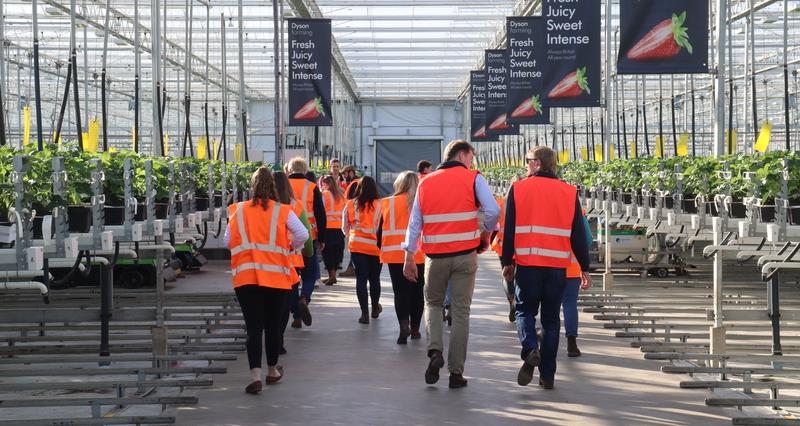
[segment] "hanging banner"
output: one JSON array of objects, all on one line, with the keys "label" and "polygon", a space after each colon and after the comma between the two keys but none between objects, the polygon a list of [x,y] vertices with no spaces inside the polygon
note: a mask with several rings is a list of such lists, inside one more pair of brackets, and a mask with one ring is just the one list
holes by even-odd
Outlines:
[{"label": "hanging banner", "polygon": [[486,134],[498,136],[501,135],[517,135],[520,127],[507,123],[506,104],[508,85],[508,57],[506,49],[485,50],[485,63],[487,80],[486,87],[486,121],[487,125]]},{"label": "hanging banner", "polygon": [[544,34],[542,17],[508,17],[506,30],[508,51],[508,86],[506,104],[507,122],[511,124],[550,124],[549,109],[541,106],[542,84],[542,65],[534,55],[535,49],[542,46]]},{"label": "hanging banner", "polygon": [[618,74],[664,74],[687,73],[708,73],[709,29],[709,0],[620,0],[620,39],[617,69]]},{"label": "hanging banner", "polygon": [[470,116],[471,126],[470,140],[474,142],[481,141],[497,141],[500,139],[496,136],[489,136],[486,132],[486,73],[482,71],[471,71],[470,76],[470,98],[471,104],[470,108],[471,114]]},{"label": "hanging banner", "polygon": [[596,107],[600,105],[601,82],[601,0],[543,0],[542,16],[544,21],[545,31],[543,47],[536,49],[536,61],[543,66],[542,84],[545,96],[540,100],[543,107]]},{"label": "hanging banner", "polygon": [[763,124],[756,142],[754,146],[754,149],[759,152],[764,153],[766,152],[769,146],[771,139],[772,124],[768,121]]},{"label": "hanging banner", "polygon": [[289,126],[332,126],[331,103],[331,19],[310,19],[290,18],[288,31],[289,85],[288,91],[289,107]]}]

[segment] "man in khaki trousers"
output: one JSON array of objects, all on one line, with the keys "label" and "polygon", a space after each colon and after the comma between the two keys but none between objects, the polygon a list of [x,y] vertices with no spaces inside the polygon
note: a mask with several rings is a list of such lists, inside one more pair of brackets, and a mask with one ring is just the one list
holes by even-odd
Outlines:
[{"label": "man in khaki trousers", "polygon": [[[446,161],[420,183],[412,209],[405,241],[402,246],[406,252],[404,268],[404,274],[409,280],[417,281],[417,269],[413,259],[413,253],[420,249],[426,254],[425,271],[425,291],[429,362],[425,374],[426,384],[435,384],[439,378],[439,370],[444,366],[443,347],[443,321],[441,313],[448,284],[450,285],[452,325],[448,354],[449,388],[460,388],[468,385],[463,376],[469,333],[469,316],[477,269],[477,255],[488,248],[490,237],[499,217],[499,208],[485,179],[476,171],[470,169],[474,158],[474,149],[467,141],[455,140],[448,144],[444,154]],[[478,217],[482,211],[484,215],[484,223],[481,228]]]}]

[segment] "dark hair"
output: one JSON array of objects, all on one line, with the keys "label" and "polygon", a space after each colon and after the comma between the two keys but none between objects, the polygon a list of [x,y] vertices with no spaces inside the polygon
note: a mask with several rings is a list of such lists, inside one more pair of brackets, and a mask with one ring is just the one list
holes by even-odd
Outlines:
[{"label": "dark hair", "polygon": [[335,162],[337,162],[341,163],[341,162],[338,158],[334,158],[330,160],[330,162],[331,164]]},{"label": "dark hair", "polygon": [[445,154],[446,161],[453,161],[457,157],[459,153],[464,152],[470,152],[474,154],[475,150],[473,146],[468,142],[463,140],[453,140],[446,146],[444,154]]},{"label": "dark hair", "polygon": [[305,173],[305,178],[310,181],[314,183],[317,181],[316,176],[312,171],[309,171]]},{"label": "dark hair", "polygon": [[417,169],[418,173],[422,173],[426,170],[425,169],[433,167],[432,166],[432,162],[426,160],[422,160],[417,163]]},{"label": "dark hair", "polygon": [[360,184],[357,183],[353,184],[349,184],[347,188],[347,192],[345,195],[348,200],[356,198],[359,192],[359,185]]},{"label": "dark hair", "polygon": [[294,196],[292,187],[285,172],[274,172],[273,175],[275,187],[275,200],[282,204],[290,205]]},{"label": "dark hair", "polygon": [[250,182],[250,190],[253,206],[259,205],[265,210],[268,208],[270,200],[275,200],[276,196],[275,185],[272,173],[266,166],[261,166],[252,174]]},{"label": "dark hair", "polygon": [[356,198],[357,208],[360,210],[365,211],[372,208],[371,203],[373,201],[379,199],[377,186],[375,180],[369,176],[363,176],[358,184],[358,189]]},{"label": "dark hair", "polygon": [[334,179],[332,175],[327,175],[322,178],[322,182],[324,182],[328,187],[328,191],[332,193],[335,201],[341,200],[344,196],[343,192],[338,182]]}]

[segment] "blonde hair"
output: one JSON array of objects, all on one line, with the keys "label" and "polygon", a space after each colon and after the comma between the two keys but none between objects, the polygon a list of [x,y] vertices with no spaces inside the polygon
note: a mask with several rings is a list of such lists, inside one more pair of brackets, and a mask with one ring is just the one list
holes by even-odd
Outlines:
[{"label": "blonde hair", "polygon": [[307,163],[305,159],[301,157],[295,157],[289,160],[288,167],[292,173],[302,173],[304,174],[308,172],[308,167]]},{"label": "blonde hair", "polygon": [[393,186],[395,191],[394,196],[398,195],[407,194],[407,206],[410,212],[413,205],[419,181],[417,174],[411,171],[404,171],[398,175],[394,182]]}]

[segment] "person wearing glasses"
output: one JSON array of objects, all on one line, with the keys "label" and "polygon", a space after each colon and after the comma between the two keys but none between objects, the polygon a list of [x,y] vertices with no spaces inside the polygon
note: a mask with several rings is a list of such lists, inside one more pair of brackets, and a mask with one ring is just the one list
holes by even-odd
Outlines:
[{"label": "person wearing glasses", "polygon": [[[539,368],[539,385],[546,389],[553,389],[560,332],[560,312],[567,279],[567,270],[570,266],[573,256],[580,266],[582,285],[587,288],[591,284],[589,250],[582,212],[575,187],[559,180],[556,175],[557,167],[556,153],[550,148],[539,146],[530,151],[526,157],[529,178],[514,183],[507,196],[501,261],[505,280],[515,280],[516,324],[522,348],[521,357],[524,361],[516,379],[520,386],[526,386],[532,381],[535,368]],[[535,317],[541,309],[542,341],[540,346],[536,336]]]}]

